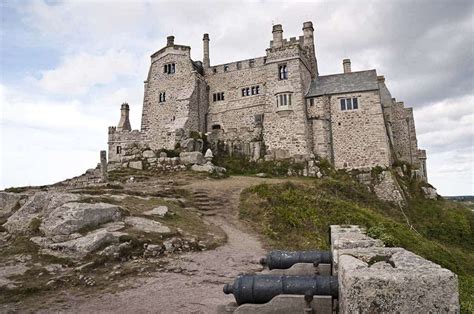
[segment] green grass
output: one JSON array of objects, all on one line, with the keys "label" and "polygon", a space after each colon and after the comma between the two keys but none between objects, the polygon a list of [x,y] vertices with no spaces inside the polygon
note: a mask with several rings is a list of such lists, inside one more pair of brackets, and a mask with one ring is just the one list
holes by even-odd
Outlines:
[{"label": "green grass", "polygon": [[262,184],[245,190],[241,196],[240,216],[265,237],[267,246],[280,249],[328,249],[330,245],[328,231],[331,224],[355,224],[365,226],[371,236],[381,239],[389,246],[401,246],[447,268],[459,275],[461,292],[460,296],[463,312],[473,311],[474,302],[474,213],[454,203],[441,200],[434,201],[413,197],[404,210],[410,222],[418,232],[409,229],[399,206],[380,201],[363,186],[354,181],[347,175],[340,174],[334,178],[325,178],[321,180],[306,180],[296,184],[291,182],[275,185]]},{"label": "green grass", "polygon": [[301,173],[305,165],[298,163],[294,163],[290,160],[272,161],[253,161],[247,158],[237,157],[215,157],[214,161],[216,165],[226,168],[228,175],[254,175],[260,173],[264,173],[270,176],[287,176],[289,170],[290,170],[296,173]]}]

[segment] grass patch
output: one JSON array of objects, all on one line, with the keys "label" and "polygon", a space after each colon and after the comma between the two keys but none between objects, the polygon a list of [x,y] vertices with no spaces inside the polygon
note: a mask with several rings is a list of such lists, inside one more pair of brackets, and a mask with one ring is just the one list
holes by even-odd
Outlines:
[{"label": "grass patch", "polygon": [[339,178],[325,178],[321,180],[312,180],[274,185],[263,184],[244,190],[241,196],[240,217],[245,220],[259,232],[265,236],[266,243],[270,248],[299,250],[310,249],[329,249],[329,226],[333,224],[355,224],[365,226],[371,236],[381,239],[388,246],[398,246],[403,247],[457,273],[460,279],[461,299],[463,311],[472,310],[474,290],[473,280],[474,276],[474,214],[462,206],[442,200],[426,200],[415,196],[404,210],[410,221],[419,233],[412,231],[406,224],[400,209],[392,204],[380,201],[363,186],[341,173]]},{"label": "grass patch", "polygon": [[260,173],[264,173],[270,176],[287,176],[289,171],[296,174],[297,173],[301,174],[304,168],[304,165],[300,163],[295,163],[290,160],[272,161],[267,161],[261,160],[257,162],[244,157],[215,157],[214,161],[216,165],[226,168],[228,175],[254,175]]}]

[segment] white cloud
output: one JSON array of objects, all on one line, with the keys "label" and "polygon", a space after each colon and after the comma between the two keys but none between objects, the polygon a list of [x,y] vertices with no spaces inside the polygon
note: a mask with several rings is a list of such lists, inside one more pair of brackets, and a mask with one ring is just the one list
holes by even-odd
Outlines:
[{"label": "white cloud", "polygon": [[77,54],[64,57],[61,63],[57,68],[43,72],[38,82],[41,87],[48,91],[57,93],[73,95],[83,94],[89,91],[90,88],[100,84],[108,84],[115,81],[121,76],[134,75],[134,70],[139,64],[139,60],[136,60],[129,52],[109,50],[105,54],[97,55],[82,52]]}]

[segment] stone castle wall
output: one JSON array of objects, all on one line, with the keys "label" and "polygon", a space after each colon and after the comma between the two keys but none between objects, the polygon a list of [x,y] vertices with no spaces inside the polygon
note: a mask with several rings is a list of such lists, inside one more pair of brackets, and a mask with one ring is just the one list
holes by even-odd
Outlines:
[{"label": "stone castle wall", "polygon": [[[380,102],[380,97],[376,91],[344,94],[330,97],[332,130],[334,158],[334,165],[337,169],[346,168],[350,169],[365,168],[371,168],[377,166],[388,167],[391,165],[390,150],[384,122],[382,108]],[[342,111],[340,109],[340,98],[358,97],[359,109]]]}]

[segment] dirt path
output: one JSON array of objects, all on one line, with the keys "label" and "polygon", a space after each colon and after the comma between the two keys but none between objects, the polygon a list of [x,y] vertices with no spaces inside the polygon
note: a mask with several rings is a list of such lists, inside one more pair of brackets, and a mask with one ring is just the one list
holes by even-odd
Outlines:
[{"label": "dirt path", "polygon": [[[184,254],[170,260],[169,265],[171,272],[157,272],[146,278],[129,279],[127,283],[131,288],[112,294],[93,295],[87,296],[68,296],[67,304],[63,304],[56,309],[49,307],[48,312],[53,311],[129,313],[191,313],[211,313],[216,311],[217,306],[233,301],[233,296],[224,295],[222,291],[223,285],[233,280],[238,273],[257,271],[262,270],[258,261],[265,253],[257,237],[249,232],[238,220],[238,207],[240,194],[243,189],[252,185],[264,182],[264,179],[245,177],[234,177],[223,180],[203,180],[191,183],[183,187],[200,197],[200,206],[208,216],[203,216],[206,221],[220,226],[228,237],[226,244],[214,250]],[[265,181],[276,182],[282,180],[270,180]]]}]

